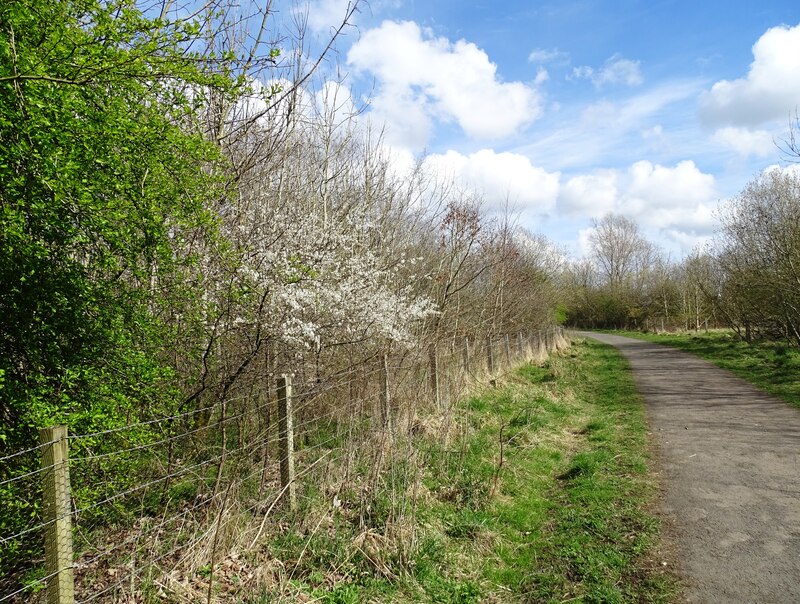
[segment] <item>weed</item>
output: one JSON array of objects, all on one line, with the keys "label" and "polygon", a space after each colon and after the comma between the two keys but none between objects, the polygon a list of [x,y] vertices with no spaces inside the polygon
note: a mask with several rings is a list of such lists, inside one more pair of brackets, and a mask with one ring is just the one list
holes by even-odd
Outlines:
[{"label": "weed", "polygon": [[[289,576],[289,597],[336,604],[355,602],[436,602],[440,603],[581,601],[586,602],[667,602],[675,594],[674,580],[646,560],[658,536],[659,523],[648,511],[657,491],[648,473],[643,409],[625,362],[617,352],[598,343],[584,342],[542,364],[525,364],[451,410],[458,438],[443,438],[440,429],[419,430],[404,441],[398,438],[382,455],[382,469],[373,466],[366,455],[354,456],[346,480],[337,492],[338,508],[325,512],[326,490],[322,483],[305,487],[304,520],[295,531],[281,531],[268,541],[269,558],[279,560]],[[285,590],[274,601],[287,601]]]}]

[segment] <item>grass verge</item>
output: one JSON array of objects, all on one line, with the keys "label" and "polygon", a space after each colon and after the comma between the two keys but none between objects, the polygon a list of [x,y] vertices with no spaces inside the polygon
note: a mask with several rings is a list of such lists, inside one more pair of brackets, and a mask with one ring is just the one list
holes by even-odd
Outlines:
[{"label": "grass verge", "polygon": [[366,467],[359,469],[369,479],[336,491],[335,507],[325,506],[322,485],[316,513],[310,491],[300,525],[269,541],[267,556],[283,569],[292,569],[289,580],[247,602],[270,602],[286,599],[344,604],[359,602],[428,602],[451,603],[490,602],[673,602],[678,585],[658,556],[659,523],[652,511],[658,489],[648,470],[648,447],[643,409],[626,362],[614,349],[592,341],[581,341],[540,365],[528,364],[505,376],[495,388],[487,389],[461,404],[445,426],[413,430],[406,442],[396,442],[392,459],[380,472]]},{"label": "grass verge", "polygon": [[614,333],[663,344],[687,351],[707,360],[724,369],[728,370],[764,390],[800,409],[800,382],[796,379],[800,368],[800,350],[781,342],[757,342],[749,344],[738,338],[733,332],[725,330],[716,330],[705,333],[695,333],[687,332],[660,334],[620,331]]}]

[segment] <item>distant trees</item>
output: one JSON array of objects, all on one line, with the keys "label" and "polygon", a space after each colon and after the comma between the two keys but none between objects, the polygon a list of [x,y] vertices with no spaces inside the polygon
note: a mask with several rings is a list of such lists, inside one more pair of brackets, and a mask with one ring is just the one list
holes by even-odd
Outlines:
[{"label": "distant trees", "polygon": [[679,286],[680,306],[684,328],[697,330],[708,325],[710,320],[715,326],[719,319],[725,320],[724,315],[720,311],[721,298],[718,294],[719,290],[720,272],[714,257],[708,252],[695,251],[684,259],[676,268]]},{"label": "distant trees", "polygon": [[633,221],[625,216],[609,213],[600,220],[593,220],[593,229],[589,237],[591,256],[597,267],[602,281],[611,288],[630,287],[640,287],[643,278],[655,259],[655,247],[641,235],[638,225]]},{"label": "distant trees", "polygon": [[666,264],[659,250],[642,235],[637,224],[625,216],[608,214],[600,220],[593,221],[593,229],[589,237],[590,256],[586,259],[573,264],[567,275],[573,298],[570,302],[570,318],[582,324],[598,327],[640,327],[653,314],[658,313],[665,299],[670,297],[665,279]]},{"label": "distant trees", "polygon": [[571,264],[566,274],[570,320],[578,325],[598,327],[667,328],[699,329],[708,325],[727,324],[748,341],[758,338],[782,339],[800,345],[800,171],[773,169],[753,180],[736,196],[722,206],[719,213],[720,227],[705,251],[696,251],[679,262],[670,262],[640,234],[637,225],[627,218],[610,215],[595,223],[590,239],[590,257]]}]

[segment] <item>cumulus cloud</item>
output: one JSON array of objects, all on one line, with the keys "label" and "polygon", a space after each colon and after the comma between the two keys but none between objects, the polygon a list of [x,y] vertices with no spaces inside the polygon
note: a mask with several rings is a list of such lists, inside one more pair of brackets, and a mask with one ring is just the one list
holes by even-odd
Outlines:
[{"label": "cumulus cloud", "polygon": [[715,179],[712,175],[703,173],[692,161],[683,161],[671,167],[654,164],[648,161],[640,161],[631,165],[626,171],[614,170],[605,170],[570,178],[561,188],[557,208],[566,215],[594,217],[598,218],[608,212],[620,213],[631,217],[642,225],[661,229],[706,230],[713,226],[713,209],[717,195]]},{"label": "cumulus cloud", "polygon": [[450,177],[484,195],[489,209],[502,210],[507,200],[512,208],[542,212],[551,208],[555,202],[559,191],[560,172],[550,173],[539,167],[533,166],[528,158],[522,155],[506,152],[498,153],[488,148],[466,156],[453,150],[443,154],[430,155],[425,161],[426,167],[444,177]]},{"label": "cumulus cloud", "polygon": [[534,81],[534,84],[538,86],[542,84],[550,79],[549,72],[544,67],[539,67]]},{"label": "cumulus cloud", "polygon": [[726,125],[754,127],[776,119],[788,120],[800,97],[800,24],[794,27],[782,26],[771,28],[761,36],[752,48],[754,59],[746,76],[735,80],[722,80],[714,84],[711,89],[702,95],[700,101],[700,117],[705,123],[717,126]]},{"label": "cumulus cloud", "polygon": [[622,84],[630,87],[637,86],[643,83],[643,79],[640,68],[640,62],[626,59],[616,54],[605,61],[604,65],[598,69],[588,66],[578,66],[573,69],[573,77],[580,79],[590,79],[596,87],[600,88],[606,85],[611,85]]},{"label": "cumulus cloud", "polygon": [[648,211],[654,207],[686,208],[695,207],[699,204],[714,199],[716,195],[714,175],[702,173],[691,160],[680,161],[674,168],[662,166],[644,160],[635,163],[628,169],[629,183],[627,193],[630,198],[641,202],[643,211]]},{"label": "cumulus cloud", "polygon": [[619,196],[619,191],[617,185],[619,178],[618,172],[612,170],[600,170],[594,173],[576,176],[567,181],[561,189],[558,203],[559,209],[569,214],[587,214],[597,216],[615,210]]},{"label": "cumulus cloud", "polygon": [[520,82],[504,82],[497,73],[497,67],[483,50],[463,39],[453,43],[446,38],[438,37],[411,21],[396,22],[386,20],[377,28],[366,31],[348,52],[347,62],[356,69],[376,77],[378,91],[372,102],[373,113],[387,122],[387,135],[392,141],[420,149],[426,144],[434,120],[457,123],[468,136],[478,139],[499,139],[510,136],[536,119],[541,113],[540,96],[535,88]]},{"label": "cumulus cloud", "polygon": [[661,234],[668,240],[674,243],[682,253],[687,254],[694,250],[701,249],[712,240],[712,236],[709,232],[702,233],[698,233],[692,230],[688,231],[689,232],[675,229],[664,229]]},{"label": "cumulus cloud", "polygon": [[753,156],[760,157],[764,157],[775,154],[776,150],[772,135],[768,132],[763,130],[751,130],[747,128],[729,126],[717,130],[713,137],[715,141],[724,146],[734,150],[735,152],[744,157]]}]

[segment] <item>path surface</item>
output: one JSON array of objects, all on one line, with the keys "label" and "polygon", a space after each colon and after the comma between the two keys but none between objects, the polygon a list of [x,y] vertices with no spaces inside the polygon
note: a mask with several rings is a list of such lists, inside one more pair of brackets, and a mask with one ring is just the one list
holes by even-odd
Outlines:
[{"label": "path surface", "polygon": [[606,334],[580,333],[616,347],[629,359],[638,388],[645,399],[649,421],[661,453],[664,495],[662,510],[674,523],[678,553],[687,584],[686,601],[694,603],[779,604],[800,602],[800,411],[768,395],[735,376],[687,353],[652,343]]}]

